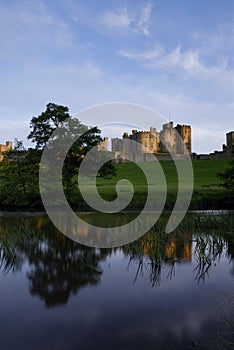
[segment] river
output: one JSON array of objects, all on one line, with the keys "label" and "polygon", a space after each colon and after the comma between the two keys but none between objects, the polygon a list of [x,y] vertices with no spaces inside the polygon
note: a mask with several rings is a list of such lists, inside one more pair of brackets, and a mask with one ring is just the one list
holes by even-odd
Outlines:
[{"label": "river", "polygon": [[[233,228],[234,212],[206,213],[204,226],[204,213],[188,213],[181,228],[170,234],[165,234],[156,227],[138,240],[122,247],[103,249],[87,247],[79,244],[62,235],[52,224],[46,215],[41,213],[2,213],[0,220],[0,264],[1,268],[0,281],[0,338],[1,350],[27,350],[118,349],[227,349],[234,348],[234,233]],[[124,214],[117,219],[122,221]],[[100,225],[103,219],[99,215]]]}]

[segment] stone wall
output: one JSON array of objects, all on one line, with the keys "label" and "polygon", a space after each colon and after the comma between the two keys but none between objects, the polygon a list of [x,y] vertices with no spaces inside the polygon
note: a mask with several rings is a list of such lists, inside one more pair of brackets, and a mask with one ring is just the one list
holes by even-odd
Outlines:
[{"label": "stone wall", "polygon": [[11,141],[7,141],[5,145],[1,144],[0,145],[0,161],[1,163],[4,157],[4,154],[9,151],[12,150],[12,143]]},{"label": "stone wall", "polygon": [[[190,154],[192,152],[191,145],[191,127],[188,125],[180,125],[178,124],[175,128],[172,121],[163,125],[163,129],[158,133],[155,127],[150,127],[150,131],[142,131],[132,130],[132,134],[124,133],[122,139],[118,138],[112,138],[112,152],[124,151],[123,152],[164,153],[185,154],[187,149]],[[125,140],[131,140],[137,142],[131,144]]]},{"label": "stone wall", "polygon": [[234,131],[230,131],[230,132],[226,134],[226,145],[223,145],[223,150],[221,151],[214,151],[213,153],[207,154],[197,154],[195,153],[191,154],[191,159],[197,160],[210,159],[221,159],[234,158]]},{"label": "stone wall", "polygon": [[104,137],[103,141],[101,141],[98,145],[98,150],[101,151],[106,151],[107,153],[108,149],[108,137]]}]

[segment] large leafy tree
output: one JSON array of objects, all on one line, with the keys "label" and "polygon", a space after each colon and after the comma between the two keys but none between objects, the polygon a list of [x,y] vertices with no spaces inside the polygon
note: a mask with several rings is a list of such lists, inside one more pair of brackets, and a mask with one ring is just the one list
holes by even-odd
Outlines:
[{"label": "large leafy tree", "polygon": [[36,149],[43,149],[46,145],[46,144],[52,133],[57,127],[62,127],[66,119],[70,117],[68,107],[60,105],[53,103],[48,103],[45,111],[38,116],[31,119],[30,125],[31,131],[29,135],[28,134],[28,139],[35,143],[36,143]]},{"label": "large leafy tree", "polygon": [[[81,161],[90,149],[97,145],[101,141],[100,130],[96,127],[90,128],[83,124],[76,118],[72,118],[69,114],[69,108],[64,106],[51,103],[46,105],[46,110],[38,116],[32,118],[30,126],[31,130],[27,138],[35,144],[35,148],[25,149],[22,142],[16,139],[14,149],[5,156],[4,161],[0,165],[0,203],[5,206],[12,207],[21,207],[34,208],[42,206],[39,190],[39,169],[42,153],[45,147],[52,147],[56,154],[52,153],[53,157],[61,156],[61,146],[66,146],[66,142],[72,145],[67,152],[63,167],[63,184],[67,197],[70,202],[78,203],[81,199],[77,185],[77,176]],[[116,172],[113,164],[109,162],[102,167],[99,172],[99,176],[111,176]],[[106,157],[98,152],[97,157],[101,156]],[[93,159],[94,162],[98,159]]]},{"label": "large leafy tree", "polygon": [[76,118],[70,116],[68,107],[52,103],[46,105],[46,110],[38,116],[31,119],[30,125],[31,131],[27,138],[36,144],[36,149],[43,150],[45,146],[49,147],[52,142],[54,149],[56,144],[59,146],[59,143],[64,145],[66,141],[70,141],[71,138],[77,140],[72,145],[72,146],[69,150],[69,155],[82,158],[88,151],[102,140],[100,136],[100,130],[96,127],[90,128],[83,124]]},{"label": "large leafy tree", "polygon": [[[100,135],[100,130],[96,127],[89,128],[89,127],[83,124],[76,118],[70,116],[68,107],[52,103],[46,105],[46,110],[38,116],[31,119],[30,127],[31,131],[27,138],[36,144],[36,150],[42,152],[45,147],[52,147],[54,152],[58,152],[58,157],[61,157],[61,148],[65,146],[67,141],[72,144],[67,153],[64,164],[63,171],[63,181],[65,190],[69,198],[74,190],[74,186],[76,183],[76,177],[81,161],[88,151],[98,144],[102,139]],[[111,176],[115,174],[115,167],[111,162],[107,162],[99,171],[99,176]]]}]

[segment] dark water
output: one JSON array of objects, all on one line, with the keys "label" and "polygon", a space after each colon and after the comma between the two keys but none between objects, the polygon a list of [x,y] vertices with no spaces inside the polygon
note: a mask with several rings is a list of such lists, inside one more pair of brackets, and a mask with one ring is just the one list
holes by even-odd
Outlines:
[{"label": "dark water", "polygon": [[193,223],[194,217],[188,219],[180,231],[166,236],[155,230],[138,241],[123,247],[112,249],[98,249],[81,246],[58,233],[45,216],[25,217],[26,218],[0,217],[1,266],[0,285],[0,349],[8,350],[45,349],[57,350],[64,349],[215,349],[230,349],[227,343],[234,340],[233,320],[234,302],[234,230],[225,224],[217,229],[200,229],[199,234]]}]

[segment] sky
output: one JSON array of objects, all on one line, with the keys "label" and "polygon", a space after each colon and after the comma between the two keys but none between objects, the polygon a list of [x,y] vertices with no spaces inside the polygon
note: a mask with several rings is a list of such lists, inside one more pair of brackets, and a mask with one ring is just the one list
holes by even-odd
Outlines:
[{"label": "sky", "polygon": [[[160,0],[150,1],[128,0],[46,0],[0,0],[0,143],[16,138],[25,141],[30,131],[30,120],[44,111],[47,103],[51,102],[68,106],[72,115],[93,105],[111,102],[126,102],[141,105],[155,110],[168,121],[173,120],[175,124],[191,124],[193,135],[193,152],[206,153],[221,149],[225,139],[226,132],[234,130],[234,1],[230,0]],[[153,125],[154,121],[137,115],[135,123],[146,129]],[[120,136],[124,130],[119,127],[107,136]],[[95,125],[101,125],[104,119],[100,115]],[[81,119],[82,123],[89,125],[90,121]]]}]

